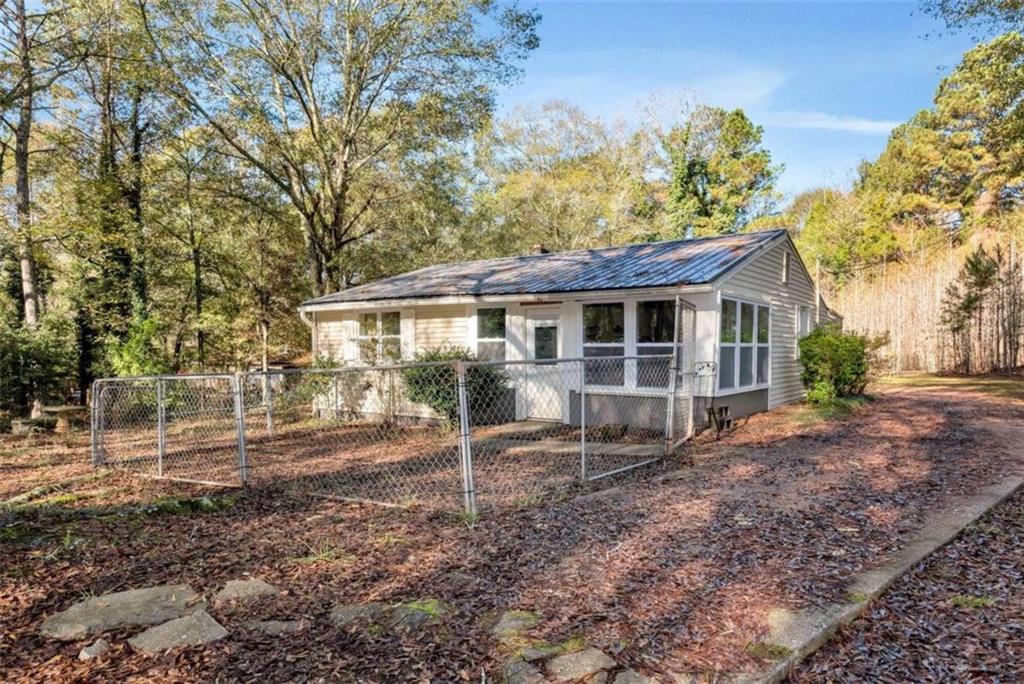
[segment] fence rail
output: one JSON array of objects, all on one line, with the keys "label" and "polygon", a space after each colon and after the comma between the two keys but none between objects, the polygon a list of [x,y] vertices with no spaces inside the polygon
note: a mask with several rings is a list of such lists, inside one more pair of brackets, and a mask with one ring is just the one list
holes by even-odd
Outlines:
[{"label": "fence rail", "polygon": [[94,464],[122,467],[156,477],[228,485],[256,483],[339,498],[399,505],[412,502],[462,508],[474,515],[481,506],[526,502],[554,487],[599,480],[655,462],[694,432],[694,398],[709,375],[682,354],[517,361],[464,361],[260,372],[101,379],[93,385],[92,438]]}]

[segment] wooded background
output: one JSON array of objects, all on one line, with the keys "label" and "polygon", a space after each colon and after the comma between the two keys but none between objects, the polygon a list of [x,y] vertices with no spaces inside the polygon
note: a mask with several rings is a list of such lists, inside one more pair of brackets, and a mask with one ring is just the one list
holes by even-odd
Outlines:
[{"label": "wooded background", "polygon": [[891,369],[986,370],[1020,365],[1019,256],[1024,129],[1024,45],[1017,11],[982,2],[931,2],[924,9],[987,36],[938,84],[934,104],[895,130],[880,158],[863,164],[851,189],[817,188],[785,202],[775,188],[781,168],[762,145],[762,129],[743,112],[692,101],[652,106],[627,122],[602,120],[563,100],[496,116],[495,94],[517,78],[537,41],[538,12],[512,4],[465,0],[335,2],[326,0],[152,0],[49,1],[0,0],[0,171],[5,209],[0,227],[0,411],[24,414],[43,403],[83,400],[92,378],[105,375],[244,368],[286,361],[308,362],[308,335],[294,308],[309,297],[436,262],[526,253],[537,242],[556,250],[786,227],[850,329],[888,336]]}]

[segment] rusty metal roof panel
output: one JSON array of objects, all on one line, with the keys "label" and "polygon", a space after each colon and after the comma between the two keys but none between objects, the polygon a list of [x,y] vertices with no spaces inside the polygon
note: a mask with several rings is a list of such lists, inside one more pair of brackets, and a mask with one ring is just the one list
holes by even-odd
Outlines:
[{"label": "rusty metal roof panel", "polygon": [[305,302],[303,306],[350,302],[431,298],[449,296],[526,295],[673,286],[710,283],[735,267],[762,246],[784,234],[783,229],[718,237],[635,244],[605,248],[434,265],[344,290]]}]

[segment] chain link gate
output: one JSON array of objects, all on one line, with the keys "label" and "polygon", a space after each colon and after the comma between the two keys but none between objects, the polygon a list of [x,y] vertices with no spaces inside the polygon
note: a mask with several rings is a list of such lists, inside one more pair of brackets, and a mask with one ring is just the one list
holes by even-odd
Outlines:
[{"label": "chain link gate", "polygon": [[92,438],[92,457],[94,465],[109,465],[160,478],[223,486],[242,486],[248,479],[245,437],[242,408],[244,402],[242,384],[238,376],[227,374],[197,374],[193,375],[99,379],[93,383]]}]

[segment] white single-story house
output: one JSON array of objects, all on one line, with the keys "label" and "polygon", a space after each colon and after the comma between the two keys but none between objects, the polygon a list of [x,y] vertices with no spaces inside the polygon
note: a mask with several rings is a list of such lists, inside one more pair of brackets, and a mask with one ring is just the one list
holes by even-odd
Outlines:
[{"label": "white single-story house", "polygon": [[[313,355],[352,364],[382,359],[412,359],[418,352],[444,346],[462,346],[491,361],[671,354],[677,296],[695,312],[694,334],[691,354],[684,355],[692,362],[715,362],[716,378],[703,390],[738,417],[799,400],[804,396],[797,341],[818,324],[839,319],[825,304],[786,230],[778,230],[706,238],[688,239],[436,265],[329,294],[301,304],[300,315],[311,328]],[[645,383],[637,373],[606,373],[586,391],[613,397],[664,397],[663,382]],[[531,417],[555,420],[570,415],[569,406],[546,410],[553,415]]]}]

